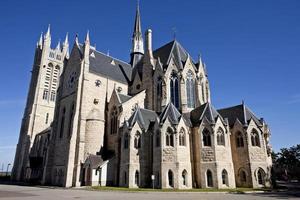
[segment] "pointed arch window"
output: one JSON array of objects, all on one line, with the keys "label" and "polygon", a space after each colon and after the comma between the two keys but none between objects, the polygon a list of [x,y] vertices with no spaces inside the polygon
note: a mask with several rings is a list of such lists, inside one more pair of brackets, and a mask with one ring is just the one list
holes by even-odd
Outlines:
[{"label": "pointed arch window", "polygon": [[71,136],[73,125],[72,124],[74,116],[75,104],[73,103],[72,105],[70,114],[69,119],[69,128],[68,132],[69,136]]},{"label": "pointed arch window", "polygon": [[203,131],[202,135],[203,137],[203,145],[206,146],[211,146],[212,145],[211,142],[211,135],[209,131],[207,131],[209,130],[205,128]]},{"label": "pointed arch window", "polygon": [[162,93],[162,78],[160,77],[158,77],[156,85],[156,94],[157,102],[156,100],[157,106],[157,111],[160,111],[161,107]]},{"label": "pointed arch window", "polygon": [[111,127],[111,134],[116,134],[118,129],[118,114],[116,106],[115,108],[114,106],[111,114],[111,125],[110,123]]},{"label": "pointed arch window", "polygon": [[179,146],[186,146],[186,137],[185,139],[186,135],[184,129],[181,129],[179,135]]},{"label": "pointed arch window", "polygon": [[174,187],[173,173],[170,169],[168,172],[168,181],[169,187]]},{"label": "pointed arch window", "polygon": [[139,178],[140,175],[138,170],[136,170],[135,175],[135,185],[139,186],[139,181],[140,183],[139,179],[140,181],[140,176]]},{"label": "pointed arch window", "polygon": [[195,106],[195,82],[193,77],[193,73],[190,71],[188,71],[186,81],[186,88],[187,100],[187,104],[188,108],[194,108]]},{"label": "pointed arch window", "polygon": [[182,175],[182,184],[185,186],[187,186],[187,171],[185,170],[183,170]]},{"label": "pointed arch window", "polygon": [[219,128],[218,132],[217,133],[217,145],[224,146],[225,146],[225,135],[223,129]]},{"label": "pointed arch window", "polygon": [[173,132],[171,128],[168,128],[166,134],[166,146],[170,146],[174,147],[174,139]]},{"label": "pointed arch window", "polygon": [[177,75],[175,72],[173,72],[170,79],[170,86],[171,102],[173,103],[175,107],[179,109],[179,83]]},{"label": "pointed arch window", "polygon": [[242,169],[240,169],[239,174],[240,182],[242,183],[246,183],[247,179],[247,177],[246,172]]},{"label": "pointed arch window", "polygon": [[223,168],[222,175],[222,184],[228,186],[228,174],[226,170],[224,169]]},{"label": "pointed arch window", "polygon": [[60,132],[59,137],[62,138],[63,136],[64,129],[65,117],[65,115],[66,111],[65,106],[62,111],[61,124],[60,128]]},{"label": "pointed arch window", "polygon": [[259,170],[257,172],[257,180],[259,185],[264,185],[265,183],[265,173],[260,167]]},{"label": "pointed arch window", "polygon": [[137,131],[135,135],[134,142],[134,147],[135,149],[139,149],[141,146],[141,135],[139,131]]},{"label": "pointed arch window", "polygon": [[207,170],[206,175],[207,183],[207,187],[213,187],[213,181],[212,172],[209,170]]},{"label": "pointed arch window", "polygon": [[244,147],[244,141],[242,133],[239,131],[238,133],[237,131],[236,138],[236,146],[239,147]]},{"label": "pointed arch window", "polygon": [[258,132],[254,129],[253,129],[251,133],[251,142],[252,146],[255,146],[260,147],[260,141]]}]

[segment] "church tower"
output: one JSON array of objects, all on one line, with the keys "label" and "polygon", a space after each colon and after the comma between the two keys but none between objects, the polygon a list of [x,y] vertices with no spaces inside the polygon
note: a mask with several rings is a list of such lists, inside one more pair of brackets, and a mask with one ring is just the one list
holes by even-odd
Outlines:
[{"label": "church tower", "polygon": [[141,26],[140,11],[139,7],[139,3],[137,4],[135,22],[133,35],[132,38],[132,44],[131,55],[131,59],[130,63],[132,66],[132,67],[136,66],[139,61],[140,61],[144,54],[144,47],[142,33]]},{"label": "church tower", "polygon": [[59,80],[63,67],[69,56],[69,50],[68,35],[66,38],[62,46],[59,41],[56,48],[51,48],[51,41],[50,24],[45,35],[41,35],[36,47],[33,66],[31,73],[31,80],[29,88],[28,95],[21,126],[18,144],[17,143],[16,154],[12,174],[12,179],[18,181],[23,181],[30,178],[31,174],[30,168],[30,159],[29,155],[36,135],[37,134],[49,128],[53,119],[55,104],[57,93],[57,89],[59,85]]}]

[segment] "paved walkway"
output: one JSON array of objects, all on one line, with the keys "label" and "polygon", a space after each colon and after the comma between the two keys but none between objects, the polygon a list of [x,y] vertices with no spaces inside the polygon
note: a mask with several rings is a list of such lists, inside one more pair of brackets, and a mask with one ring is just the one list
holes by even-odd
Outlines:
[{"label": "paved walkway", "polygon": [[168,200],[166,199],[175,200],[219,200],[217,199],[226,200],[254,200],[261,199],[265,200],[278,199],[300,199],[300,192],[296,193],[263,193],[241,194],[208,193],[202,193],[192,192],[186,193],[182,192],[178,193],[174,192],[127,192],[105,191],[89,191],[81,189],[72,189],[50,188],[21,186],[7,185],[0,185],[0,200],[4,199],[11,200],[28,200],[54,200],[75,199],[98,200],[118,200],[116,199],[125,200]]}]

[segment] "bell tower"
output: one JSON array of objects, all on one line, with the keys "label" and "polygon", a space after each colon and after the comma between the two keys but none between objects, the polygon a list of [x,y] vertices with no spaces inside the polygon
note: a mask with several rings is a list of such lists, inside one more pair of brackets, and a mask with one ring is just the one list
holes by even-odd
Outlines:
[{"label": "bell tower", "polygon": [[36,46],[33,67],[31,73],[31,79],[29,87],[26,105],[23,116],[21,126],[19,138],[17,146],[14,164],[12,174],[12,179],[18,181],[22,181],[30,178],[31,171],[30,168],[30,160],[29,155],[36,135],[41,132],[49,128],[53,119],[56,98],[60,75],[69,55],[68,35],[66,38],[62,46],[59,41],[56,48],[51,48],[51,41],[50,24],[45,35],[41,34],[40,38]]}]

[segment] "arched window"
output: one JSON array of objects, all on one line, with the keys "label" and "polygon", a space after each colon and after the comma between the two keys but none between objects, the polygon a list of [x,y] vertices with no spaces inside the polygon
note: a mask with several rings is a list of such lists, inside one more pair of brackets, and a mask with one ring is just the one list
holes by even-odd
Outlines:
[{"label": "arched window", "polygon": [[193,73],[190,71],[188,71],[186,81],[186,86],[187,100],[187,104],[188,108],[194,108],[195,106],[195,82],[193,77]]},{"label": "arched window", "polygon": [[180,130],[179,137],[179,146],[186,146],[186,138],[184,137],[186,137],[184,129],[183,128]]},{"label": "arched window", "polygon": [[111,114],[111,134],[116,134],[118,129],[118,114],[117,109],[118,108],[114,107]]},{"label": "arched window", "polygon": [[134,138],[134,148],[138,149],[139,148],[141,147],[141,135],[139,131],[137,131]]},{"label": "arched window", "polygon": [[257,172],[257,180],[259,185],[264,185],[265,183],[265,171],[264,173],[263,169],[259,168],[259,170]]},{"label": "arched window", "polygon": [[220,145],[225,146],[225,135],[223,129],[219,128],[218,132],[217,133],[217,145]]},{"label": "arched window", "polygon": [[246,172],[242,169],[239,170],[239,176],[241,184],[242,183],[246,183],[247,181],[247,177]]},{"label": "arched window", "polygon": [[48,99],[48,95],[49,93],[48,89],[44,89],[43,94],[43,98],[42,96],[43,100],[47,100]]},{"label": "arched window", "polygon": [[209,170],[208,169],[206,173],[207,183],[207,187],[213,187],[213,181],[212,172]]},{"label": "arched window", "polygon": [[203,134],[203,145],[206,146],[211,146],[212,145],[211,142],[211,135],[209,131],[205,128],[203,131],[202,136]]},{"label": "arched window", "polygon": [[182,175],[182,184],[185,186],[187,186],[187,171],[185,170],[183,170]]},{"label": "arched window", "polygon": [[66,111],[65,106],[62,111],[61,123],[60,130],[60,135],[59,135],[61,139],[63,136],[64,127],[65,119],[65,115]]},{"label": "arched window", "polygon": [[178,107],[179,109],[179,83],[177,75],[175,72],[173,72],[170,79],[170,87],[171,101],[177,109]]},{"label": "arched window", "polygon": [[237,132],[236,135],[236,146],[239,147],[244,147],[244,141],[243,136],[241,132]]},{"label": "arched window", "polygon": [[224,169],[223,168],[222,175],[222,183],[223,185],[227,185],[228,187],[228,174],[226,170]]},{"label": "arched window", "polygon": [[173,132],[171,128],[168,128],[166,134],[166,146],[170,146],[174,147],[174,143]]},{"label": "arched window", "polygon": [[157,106],[157,111],[160,111],[161,107],[162,95],[162,78],[160,77],[158,77],[156,85],[156,90],[157,102],[156,100]]},{"label": "arched window", "polygon": [[128,149],[129,143],[129,138],[128,133],[125,133],[124,138],[124,149]]},{"label": "arched window", "polygon": [[156,137],[155,141],[156,147],[160,147],[160,133],[158,130],[156,133],[155,139]]},{"label": "arched window", "polygon": [[49,113],[46,113],[45,124],[48,124],[49,118]]},{"label": "arched window", "polygon": [[170,169],[168,172],[168,182],[170,187],[174,187],[173,174],[173,173]]},{"label": "arched window", "polygon": [[50,94],[50,101],[55,101],[56,97],[56,90],[58,86],[59,74],[60,68],[58,65],[54,67],[52,63],[49,63],[46,68],[45,75],[44,90],[43,94],[43,98],[44,100],[48,100],[49,96],[49,92]]},{"label": "arched window", "polygon": [[256,146],[260,147],[260,141],[258,132],[254,129],[253,129],[251,133],[251,142],[252,146]]},{"label": "arched window", "polygon": [[207,80],[206,82],[205,86],[206,85],[205,89],[206,93],[206,99],[208,102],[209,96],[209,84]]},{"label": "arched window", "polygon": [[135,185],[139,186],[139,172],[138,169],[135,173]]},{"label": "arched window", "polygon": [[75,105],[73,102],[71,109],[69,119],[69,128],[68,132],[69,136],[71,136],[72,130],[72,126],[73,128],[72,124],[74,116]]}]

